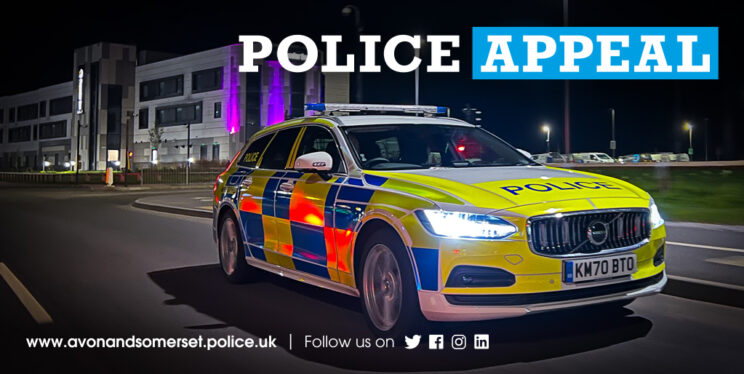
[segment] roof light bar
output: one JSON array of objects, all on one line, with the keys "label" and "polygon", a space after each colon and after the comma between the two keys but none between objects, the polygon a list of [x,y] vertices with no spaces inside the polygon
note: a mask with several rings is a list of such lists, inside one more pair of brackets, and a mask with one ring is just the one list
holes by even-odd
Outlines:
[{"label": "roof light bar", "polygon": [[330,103],[308,103],[306,106],[306,110],[311,110],[323,112],[360,112],[364,111],[387,112],[420,113],[433,115],[438,114],[449,114],[449,108],[440,106],[410,105],[398,105],[376,104],[352,104]]}]

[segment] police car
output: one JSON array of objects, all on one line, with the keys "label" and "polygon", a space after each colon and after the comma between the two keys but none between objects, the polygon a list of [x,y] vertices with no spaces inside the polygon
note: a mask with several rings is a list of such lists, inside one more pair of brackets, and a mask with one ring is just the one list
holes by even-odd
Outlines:
[{"label": "police car", "polygon": [[421,317],[437,321],[466,321],[518,316],[536,312],[601,303],[626,304],[638,297],[659,293],[665,284],[665,226],[653,199],[644,191],[624,181],[594,174],[543,166],[483,128],[446,116],[449,111],[444,107],[347,104],[308,104],[307,109],[317,111],[319,115],[286,121],[258,131],[215,182],[213,228],[222,269],[231,282],[247,281],[258,268],[320,287],[359,297],[365,316],[374,331],[382,335],[401,335]]}]

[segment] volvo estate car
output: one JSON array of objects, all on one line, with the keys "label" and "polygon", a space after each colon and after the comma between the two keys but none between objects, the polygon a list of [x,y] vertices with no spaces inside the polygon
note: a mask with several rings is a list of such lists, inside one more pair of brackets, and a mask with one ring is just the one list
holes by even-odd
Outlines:
[{"label": "volvo estate car", "polygon": [[659,293],[665,284],[665,226],[653,199],[644,191],[624,181],[600,175],[543,166],[483,128],[448,116],[444,107],[355,104],[307,104],[317,115],[289,120],[258,131],[215,182],[213,229],[223,273],[232,282],[247,281],[259,268],[319,287],[358,297],[371,329],[380,335],[399,336],[422,318],[435,321],[469,321],[521,316],[530,313],[602,303],[625,304],[638,297]]}]

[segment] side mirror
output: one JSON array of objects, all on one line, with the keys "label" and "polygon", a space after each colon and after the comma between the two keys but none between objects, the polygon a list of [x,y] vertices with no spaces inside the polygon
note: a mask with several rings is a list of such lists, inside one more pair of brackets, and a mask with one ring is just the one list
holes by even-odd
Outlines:
[{"label": "side mirror", "polygon": [[532,155],[528,152],[522,149],[517,148],[517,152],[518,151],[522,154],[528,158],[532,159]]},{"label": "side mirror", "polygon": [[302,155],[297,158],[294,164],[294,169],[302,171],[321,172],[326,172],[331,170],[333,162],[330,154],[320,151],[322,152],[313,152]]}]

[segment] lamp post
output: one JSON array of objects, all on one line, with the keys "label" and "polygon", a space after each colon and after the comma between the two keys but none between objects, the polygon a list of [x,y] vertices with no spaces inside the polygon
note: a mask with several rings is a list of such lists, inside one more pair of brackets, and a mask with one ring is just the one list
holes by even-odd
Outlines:
[{"label": "lamp post", "polygon": [[190,153],[190,123],[186,123],[187,129],[187,143],[186,145],[187,151],[186,178],[186,183],[188,186],[189,182],[189,176],[191,160]]},{"label": "lamp post", "polygon": [[[354,15],[354,27],[357,33],[357,37],[360,36],[363,31],[363,26],[361,20],[360,10],[358,6],[351,4],[343,7],[341,11],[343,16],[347,16]],[[357,102],[362,103],[362,79],[361,72],[355,72],[356,88],[356,92],[355,94]]]},{"label": "lamp post", "polygon": [[546,133],[546,148],[547,148],[546,152],[549,153],[550,153],[550,148],[549,144],[550,138],[550,129],[549,125],[545,124],[544,124],[542,128],[542,131]]},{"label": "lamp post", "polygon": [[705,131],[704,135],[705,147],[705,161],[708,161],[708,123],[709,119],[707,118],[705,118]]},{"label": "lamp post", "polygon": [[611,107],[611,120],[612,136],[610,144],[610,148],[612,152],[612,156],[614,160],[616,157],[616,150],[615,129],[615,109]]},{"label": "lamp post", "polygon": [[[419,72],[421,64],[415,69],[415,105],[419,105],[420,79],[420,74]],[[415,57],[420,59],[421,51],[424,47],[426,43],[424,38],[422,38],[419,47],[414,50]]]},{"label": "lamp post", "polygon": [[684,126],[684,130],[688,130],[689,134],[689,143],[688,156],[689,154],[691,161],[692,159],[693,154],[692,135],[693,125],[688,122],[686,122]]}]

